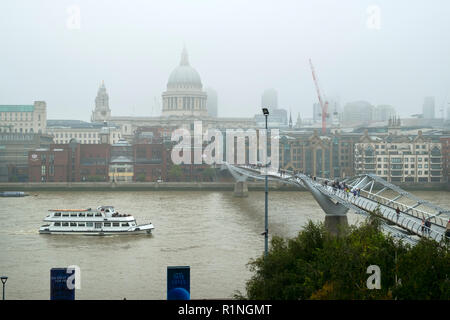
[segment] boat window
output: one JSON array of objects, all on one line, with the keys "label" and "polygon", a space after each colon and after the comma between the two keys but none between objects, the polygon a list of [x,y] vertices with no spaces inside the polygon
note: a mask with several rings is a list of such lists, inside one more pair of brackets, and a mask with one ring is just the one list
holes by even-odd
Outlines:
[{"label": "boat window", "polygon": [[67,213],[63,213],[62,216],[65,217],[69,217],[69,214]]},{"label": "boat window", "polygon": [[107,222],[105,222],[104,225],[104,227],[110,227],[111,225],[111,223]]},{"label": "boat window", "polygon": [[77,224],[73,222],[72,222],[71,221],[70,226],[75,226],[76,228]]},{"label": "boat window", "polygon": [[78,223],[78,227],[85,227],[85,223]]},{"label": "boat window", "polygon": [[130,226],[129,225],[129,223],[122,223],[122,227]]},{"label": "boat window", "polygon": [[103,215],[101,213],[97,213],[96,212],[95,217],[100,217]]},{"label": "boat window", "polygon": [[54,226],[61,226],[61,223],[60,222],[56,222],[55,221]]},{"label": "boat window", "polygon": [[113,225],[113,227],[118,227],[121,225],[117,222],[114,222]]},{"label": "boat window", "polygon": [[64,222],[63,221],[62,226],[65,227],[69,226],[69,223],[68,222]]},{"label": "boat window", "polygon": [[87,222],[86,225],[88,227],[93,227],[93,223],[91,222]]},{"label": "boat window", "polygon": [[93,217],[93,213],[89,213],[88,212],[87,217]]},{"label": "boat window", "polygon": [[85,217],[85,213],[79,213],[79,217]]},{"label": "boat window", "polygon": [[60,217],[61,215],[61,213],[59,212],[55,212],[54,215],[56,217]]},{"label": "boat window", "polygon": [[70,217],[77,217],[77,213],[72,213],[71,212]]}]

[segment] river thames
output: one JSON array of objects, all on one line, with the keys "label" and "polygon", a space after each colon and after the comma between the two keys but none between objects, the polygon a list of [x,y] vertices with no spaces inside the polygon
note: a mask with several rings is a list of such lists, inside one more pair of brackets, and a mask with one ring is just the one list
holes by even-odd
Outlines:
[{"label": "river thames", "polygon": [[[81,271],[81,289],[76,291],[76,299],[166,299],[166,266],[187,265],[191,267],[191,299],[230,299],[236,290],[245,291],[245,283],[251,276],[246,263],[262,254],[264,249],[264,238],[261,234],[264,230],[264,192],[256,191],[250,192],[248,198],[234,198],[232,192],[218,191],[203,191],[77,192],[32,192],[30,196],[22,198],[0,198],[0,274],[9,277],[6,286],[6,299],[50,299],[50,268],[78,265]],[[100,205],[112,205],[121,213],[129,213],[134,215],[138,223],[151,221],[156,226],[152,235],[88,236],[74,235],[39,235],[38,230],[49,209],[74,208],[78,209],[95,208]],[[270,191],[269,196],[269,234],[293,238],[308,220],[323,221],[324,214],[308,192],[290,192]],[[413,194],[450,209],[450,192],[422,191]],[[349,223],[361,221],[354,213],[348,213]]]}]

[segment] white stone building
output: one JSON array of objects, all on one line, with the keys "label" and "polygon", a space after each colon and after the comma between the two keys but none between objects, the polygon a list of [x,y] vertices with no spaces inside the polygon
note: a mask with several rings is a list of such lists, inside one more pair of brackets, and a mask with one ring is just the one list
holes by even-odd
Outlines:
[{"label": "white stone building", "polygon": [[[88,123],[82,121],[70,120],[48,120],[47,134],[53,135],[54,143],[64,144],[69,143],[71,139],[75,139],[82,144],[91,144],[108,143],[112,144],[118,142],[122,137],[121,131],[120,127],[106,125],[102,124]],[[103,135],[103,141],[101,140]]]},{"label": "white stone building", "polygon": [[35,101],[33,105],[0,105],[0,132],[30,133],[45,133],[46,129],[46,122],[47,118],[46,103],[45,101]]},{"label": "white stone building", "polygon": [[194,68],[190,66],[186,47],[182,51],[180,64],[171,72],[167,84],[167,89],[162,94],[163,103],[161,116],[154,117],[110,116],[109,106],[106,108],[105,104],[97,105],[93,113],[92,121],[97,122],[102,122],[106,121],[109,125],[119,126],[123,137],[131,141],[135,131],[140,127],[168,127],[185,128],[192,131],[195,121],[202,121],[203,131],[208,128],[219,129],[243,129],[256,128],[257,124],[254,117],[231,117],[227,118],[223,117],[216,117],[208,114],[207,105],[207,94],[203,89],[203,85],[199,74]]}]

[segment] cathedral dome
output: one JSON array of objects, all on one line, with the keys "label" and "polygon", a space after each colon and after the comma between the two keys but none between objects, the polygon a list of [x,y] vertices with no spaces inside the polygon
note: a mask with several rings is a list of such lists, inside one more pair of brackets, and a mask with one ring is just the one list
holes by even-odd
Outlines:
[{"label": "cathedral dome", "polygon": [[202,89],[202,85],[200,76],[198,72],[193,68],[189,65],[188,56],[186,48],[184,48],[181,57],[180,65],[171,72],[167,85],[167,89]]}]

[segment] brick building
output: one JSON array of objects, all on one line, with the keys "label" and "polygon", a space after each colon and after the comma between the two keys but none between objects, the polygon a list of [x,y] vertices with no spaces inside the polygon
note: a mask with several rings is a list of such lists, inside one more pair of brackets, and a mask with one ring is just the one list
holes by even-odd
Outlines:
[{"label": "brick building", "polygon": [[33,150],[28,152],[29,182],[69,182],[92,181],[108,181],[108,168],[110,145],[106,144],[88,145],[90,144],[80,144],[73,139],[69,144],[53,144],[48,148],[42,148]]}]

